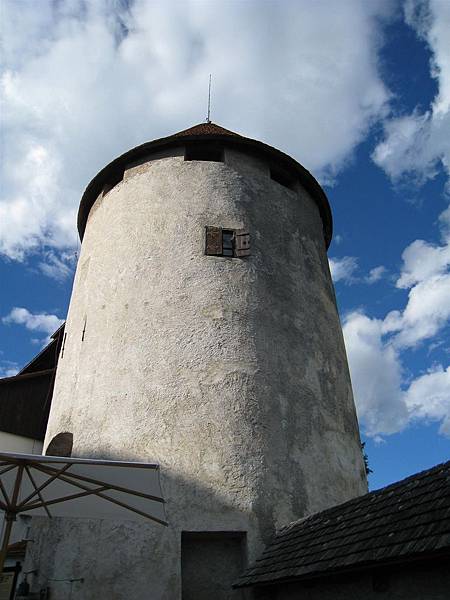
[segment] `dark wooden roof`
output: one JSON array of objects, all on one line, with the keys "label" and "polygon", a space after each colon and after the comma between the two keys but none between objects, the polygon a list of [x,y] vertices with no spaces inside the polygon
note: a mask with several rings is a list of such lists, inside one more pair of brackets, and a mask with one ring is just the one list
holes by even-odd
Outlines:
[{"label": "dark wooden roof", "polygon": [[259,560],[243,574],[235,587],[269,584],[321,577],[362,568],[434,557],[445,554],[450,555],[450,461],[394,484],[293,523],[280,530],[268,545]]},{"label": "dark wooden roof", "polygon": [[20,375],[55,368],[60,349],[65,327],[65,323],[63,323],[55,332],[51,337],[50,343],[26,365],[19,372]]},{"label": "dark wooden roof", "polygon": [[198,124],[174,134],[171,137],[177,138],[186,136],[223,135],[240,138],[242,137],[241,135],[224,128],[214,123],[210,122]]},{"label": "dark wooden roof", "polygon": [[45,435],[53,389],[55,369],[50,369],[6,378],[0,379],[0,431],[35,439],[43,440]]},{"label": "dark wooden roof", "polygon": [[145,143],[123,154],[104,167],[93,179],[88,185],[82,197],[78,213],[78,232],[82,241],[90,210],[103,188],[108,182],[115,179],[132,163],[150,156],[154,153],[182,144],[202,142],[218,142],[235,147],[245,152],[261,155],[273,163],[295,173],[301,183],[311,196],[318,206],[322,220],[325,241],[327,248],[331,242],[332,234],[332,215],[327,196],[312,174],[290,156],[262,142],[247,138],[213,123],[202,123],[172,135]]},{"label": "dark wooden roof", "polygon": [[63,324],[53,335],[50,343],[15,376],[0,379],[0,431],[40,440],[44,440],[52,398],[57,362],[64,332]]}]

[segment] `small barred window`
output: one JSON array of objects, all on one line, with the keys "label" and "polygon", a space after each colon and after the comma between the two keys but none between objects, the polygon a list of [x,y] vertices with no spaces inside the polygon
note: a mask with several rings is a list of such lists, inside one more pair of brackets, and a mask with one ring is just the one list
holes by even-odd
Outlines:
[{"label": "small barred window", "polygon": [[241,229],[229,229],[207,226],[206,229],[206,235],[205,254],[213,256],[236,257],[238,258],[250,255],[250,235],[248,231]]}]

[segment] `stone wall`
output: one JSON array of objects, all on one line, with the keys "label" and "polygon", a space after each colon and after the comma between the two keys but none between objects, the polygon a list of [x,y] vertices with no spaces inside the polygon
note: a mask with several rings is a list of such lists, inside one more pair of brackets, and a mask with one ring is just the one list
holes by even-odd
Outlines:
[{"label": "stone wall", "polygon": [[[316,204],[300,186],[294,191],[270,179],[268,165],[262,159],[227,149],[224,162],[184,161],[181,155],[150,160],[133,167],[119,184],[92,206],[83,242],[67,321],[65,343],[60,356],[45,445],[59,432],[73,432],[73,455],[159,462],[170,528],[106,523],[78,526],[70,523],[42,537],[42,556],[48,556],[46,569],[56,579],[62,570],[87,577],[73,599],[98,597],[100,581],[107,586],[108,598],[180,599],[180,548],[182,531],[233,531],[246,533],[248,562],[254,559],[276,527],[366,492],[366,482],[345,351],[328,264],[320,216]],[[249,229],[252,255],[242,259],[204,256],[206,226]],[[62,540],[66,534],[73,541],[62,554],[45,547],[45,537]]]}]

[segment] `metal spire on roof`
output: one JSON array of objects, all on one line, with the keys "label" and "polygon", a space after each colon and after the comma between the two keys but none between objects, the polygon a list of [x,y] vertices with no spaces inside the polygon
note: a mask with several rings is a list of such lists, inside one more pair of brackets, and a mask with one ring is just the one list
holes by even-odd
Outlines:
[{"label": "metal spire on roof", "polygon": [[208,107],[206,123],[211,123],[210,115],[211,97],[211,81],[212,77],[210,73],[209,77],[209,81],[208,100]]}]

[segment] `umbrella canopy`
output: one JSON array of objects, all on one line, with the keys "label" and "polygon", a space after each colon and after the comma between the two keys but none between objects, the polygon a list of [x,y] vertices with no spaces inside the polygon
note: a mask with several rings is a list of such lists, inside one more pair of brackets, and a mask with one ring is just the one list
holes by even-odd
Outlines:
[{"label": "umbrella canopy", "polygon": [[6,520],[0,556],[0,573],[2,572],[13,521],[19,513],[40,516],[129,519],[148,519],[167,526],[160,484],[158,465],[145,463],[31,455],[7,453],[0,453],[0,510],[4,511]]}]

